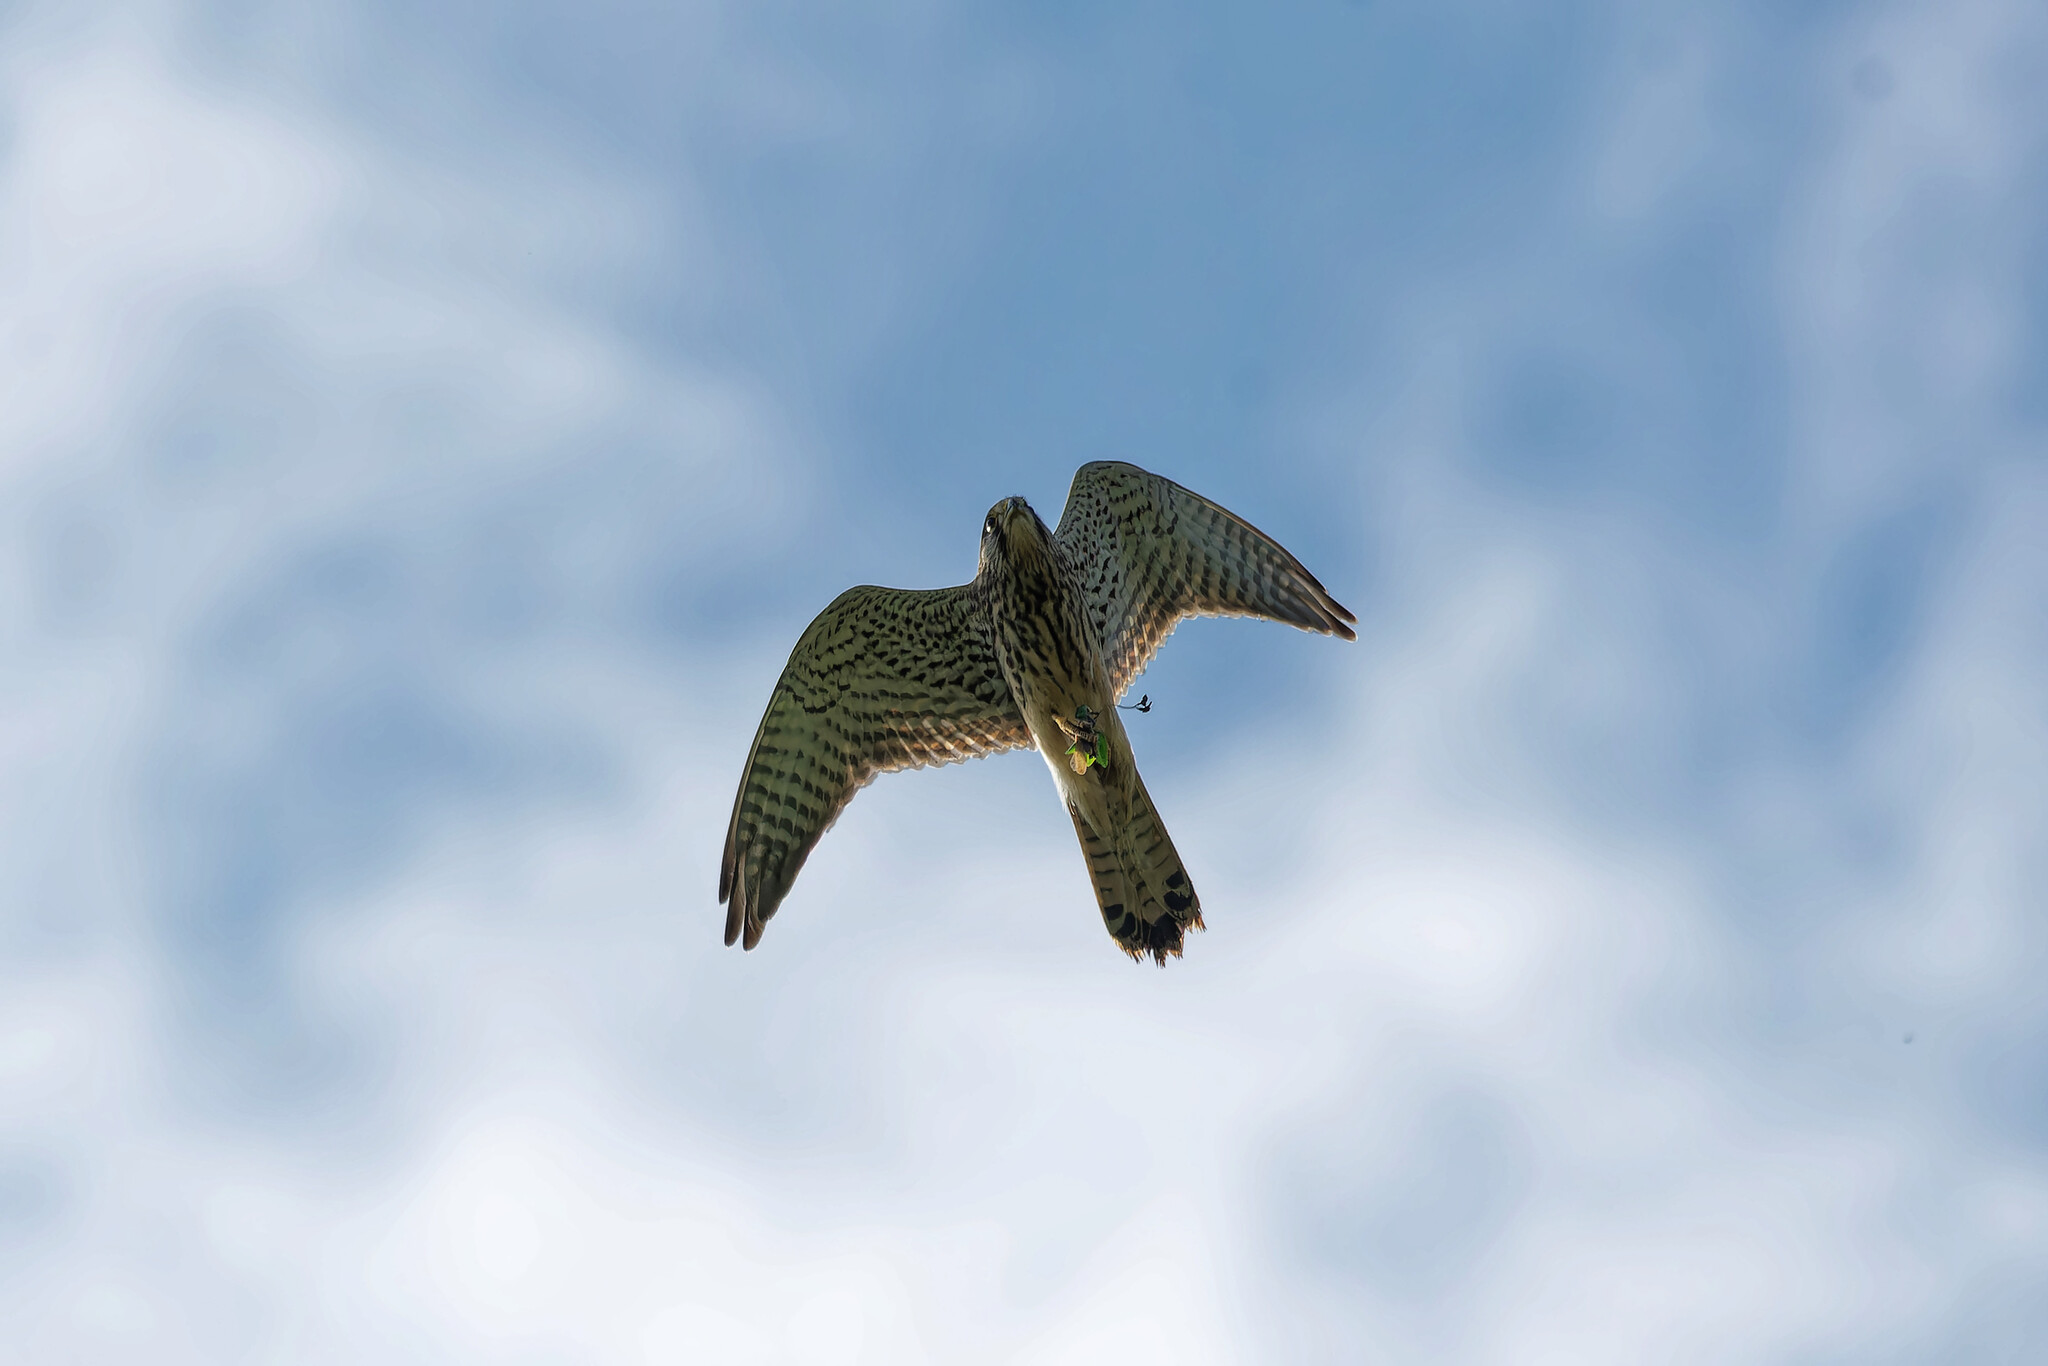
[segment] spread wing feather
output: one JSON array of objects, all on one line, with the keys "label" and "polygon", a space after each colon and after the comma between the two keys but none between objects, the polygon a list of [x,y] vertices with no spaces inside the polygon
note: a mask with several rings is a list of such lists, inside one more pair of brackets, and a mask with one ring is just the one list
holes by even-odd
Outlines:
[{"label": "spread wing feather", "polygon": [[718,896],[729,906],[724,941],[754,947],[815,844],[855,793],[881,772],[956,762],[1031,744],[1031,736],[997,664],[988,619],[971,586],[922,591],[860,586],[841,595],[815,619],[796,645],[770,699],[743,772],[724,848]]},{"label": "spread wing feather", "polygon": [[1285,548],[1231,512],[1168,479],[1119,461],[1085,464],[1076,475],[1055,537],[1077,570],[1118,698],[1122,695],[1181,619],[1191,616],[1251,616],[1284,622],[1308,630],[1355,640],[1354,618]]}]

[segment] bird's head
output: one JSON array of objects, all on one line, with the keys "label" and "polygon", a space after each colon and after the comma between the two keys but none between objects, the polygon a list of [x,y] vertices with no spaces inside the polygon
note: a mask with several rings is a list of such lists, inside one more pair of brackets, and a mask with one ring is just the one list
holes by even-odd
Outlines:
[{"label": "bird's head", "polygon": [[984,523],[981,544],[981,563],[984,573],[997,564],[1013,566],[1028,560],[1050,558],[1052,535],[1025,499],[1020,496],[1003,499],[992,507]]}]

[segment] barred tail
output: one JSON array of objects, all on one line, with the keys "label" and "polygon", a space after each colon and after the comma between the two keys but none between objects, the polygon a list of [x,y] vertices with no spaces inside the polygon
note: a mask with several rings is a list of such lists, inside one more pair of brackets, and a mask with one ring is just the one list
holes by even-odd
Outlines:
[{"label": "barred tail", "polygon": [[1198,898],[1170,838],[1153,807],[1142,782],[1134,773],[1132,794],[1121,826],[1105,837],[1096,833],[1072,803],[1068,808],[1084,854],[1106,927],[1117,944],[1136,961],[1149,954],[1162,967],[1167,957],[1181,955],[1185,930],[1203,928]]}]

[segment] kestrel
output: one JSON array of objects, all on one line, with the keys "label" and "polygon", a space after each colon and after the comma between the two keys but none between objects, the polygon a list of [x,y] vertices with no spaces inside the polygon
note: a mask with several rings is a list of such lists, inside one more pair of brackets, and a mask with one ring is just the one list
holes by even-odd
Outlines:
[{"label": "kestrel", "polygon": [[1077,471],[1056,533],[1018,496],[996,503],[983,524],[977,576],[969,584],[930,591],[858,586],[839,596],[804,631],[777,683],[745,765],[724,847],[718,896],[728,907],[724,942],[754,948],[812,849],[856,792],[881,772],[955,762],[1033,745],[1044,755],[1079,840],[1108,933],[1131,958],[1179,956],[1185,930],[1202,928],[1199,898],[1141,780],[1116,704],[1182,618],[1205,615],[1261,617],[1351,640],[1356,619],[1283,547],[1229,511],[1173,482],[1126,463],[1098,461]]}]

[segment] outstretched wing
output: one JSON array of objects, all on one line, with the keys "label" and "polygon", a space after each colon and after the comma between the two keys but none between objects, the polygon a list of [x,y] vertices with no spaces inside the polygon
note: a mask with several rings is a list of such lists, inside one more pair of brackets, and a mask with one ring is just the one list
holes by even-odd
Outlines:
[{"label": "outstretched wing", "polygon": [[938,590],[850,589],[824,610],[802,635],[776,685],[743,771],[724,849],[718,897],[729,906],[724,941],[754,947],[812,849],[854,794],[881,772],[956,762],[1031,744],[1031,736],[997,665],[987,617],[968,585]]},{"label": "outstretched wing", "polygon": [[1084,593],[1119,698],[1182,618],[1200,615],[1261,617],[1353,640],[1355,618],[1282,546],[1231,512],[1167,479],[1120,461],[1085,464],[1076,475],[1055,537],[1081,574]]}]

